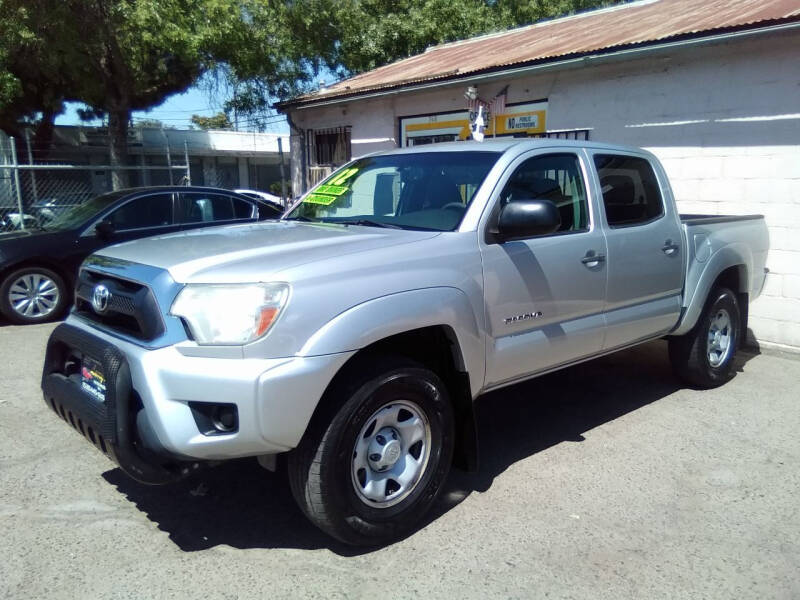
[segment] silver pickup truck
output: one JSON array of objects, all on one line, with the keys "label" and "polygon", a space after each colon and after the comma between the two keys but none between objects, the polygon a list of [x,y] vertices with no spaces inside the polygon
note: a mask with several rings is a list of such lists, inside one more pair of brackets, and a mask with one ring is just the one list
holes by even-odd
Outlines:
[{"label": "silver pickup truck", "polygon": [[514,140],[443,144],[380,153],[352,161],[308,193],[278,221],[172,234],[109,247],[90,257],[82,266],[71,314],[49,339],[42,381],[45,403],[138,481],[164,484],[226,459],[255,455],[268,468],[284,453],[292,492],[303,511],[319,528],[350,544],[382,544],[408,532],[434,503],[452,464],[474,469],[478,457],[472,401],[485,392],[657,338],[668,337],[670,359],[677,375],[690,386],[715,387],[734,377],[733,358],[746,333],[748,303],[761,292],[769,238],[763,217],[679,215],[665,172],[653,154],[633,148],[567,140]]}]

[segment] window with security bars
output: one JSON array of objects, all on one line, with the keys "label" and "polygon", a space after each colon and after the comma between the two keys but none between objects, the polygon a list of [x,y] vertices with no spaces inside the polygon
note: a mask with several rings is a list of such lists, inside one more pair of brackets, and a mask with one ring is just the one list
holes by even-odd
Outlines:
[{"label": "window with security bars", "polygon": [[309,155],[312,166],[340,166],[351,160],[351,130],[349,126],[311,131],[309,137]]},{"label": "window with security bars", "polygon": [[532,134],[528,137],[576,140],[587,141],[589,140],[590,130],[586,129],[574,129],[570,130],[552,130],[536,134]]}]

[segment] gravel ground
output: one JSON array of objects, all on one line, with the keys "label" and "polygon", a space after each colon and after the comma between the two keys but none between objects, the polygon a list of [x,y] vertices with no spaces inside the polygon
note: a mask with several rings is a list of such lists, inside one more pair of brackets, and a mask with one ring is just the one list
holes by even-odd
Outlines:
[{"label": "gravel ground", "polygon": [[403,598],[418,597],[487,598],[800,598],[800,414],[800,359],[787,355],[742,355],[737,378],[721,389],[702,392],[681,388],[669,373],[664,342],[654,343],[487,395],[477,401],[482,463],[478,473],[454,472],[435,513],[425,525],[402,542],[365,552],[338,545],[312,527],[294,506],[284,476],[265,472],[252,460],[234,461],[176,485],[149,488],[131,481],[44,406],[38,387],[44,345],[53,326],[0,327],[0,596],[10,598]]}]

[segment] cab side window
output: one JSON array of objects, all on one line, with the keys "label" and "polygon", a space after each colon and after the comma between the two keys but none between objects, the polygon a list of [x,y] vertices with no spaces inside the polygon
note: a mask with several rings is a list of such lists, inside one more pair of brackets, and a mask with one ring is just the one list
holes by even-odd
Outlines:
[{"label": "cab side window", "polygon": [[520,165],[508,181],[501,195],[501,205],[520,200],[549,200],[555,204],[561,216],[561,225],[557,233],[588,231],[589,222],[586,190],[577,155],[565,153],[536,156],[527,160]]},{"label": "cab side window", "polygon": [[664,214],[663,202],[657,180],[651,164],[646,159],[632,156],[598,154],[593,157],[598,173],[608,226],[623,227],[646,223],[656,219]]},{"label": "cab side window", "polygon": [[111,213],[108,218],[117,231],[155,227],[168,226],[173,224],[172,213],[172,194],[167,193],[163,194],[155,194],[137,198],[128,202]]}]

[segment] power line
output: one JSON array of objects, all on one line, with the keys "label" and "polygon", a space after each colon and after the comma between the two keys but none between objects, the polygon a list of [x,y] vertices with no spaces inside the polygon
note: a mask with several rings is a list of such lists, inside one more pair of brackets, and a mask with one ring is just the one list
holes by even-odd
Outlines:
[{"label": "power line", "polygon": [[[240,117],[238,122],[274,122],[286,120],[286,117],[282,115],[270,115],[262,118],[250,116],[251,117]],[[171,122],[177,122],[190,121],[190,119],[175,117],[167,117],[163,118],[153,117],[144,117],[132,116],[130,120],[137,121],[148,121]]]}]

